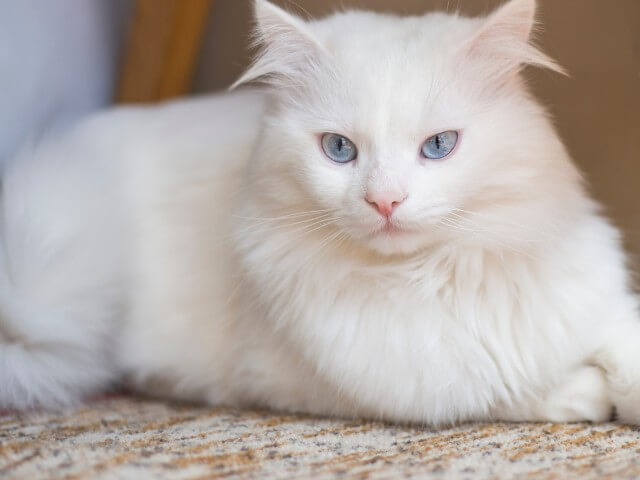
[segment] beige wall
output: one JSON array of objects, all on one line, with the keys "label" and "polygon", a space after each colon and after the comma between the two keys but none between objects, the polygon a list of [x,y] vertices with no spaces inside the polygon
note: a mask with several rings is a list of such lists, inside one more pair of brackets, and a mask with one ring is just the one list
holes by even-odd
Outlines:
[{"label": "beige wall", "polygon": [[[640,270],[640,0],[540,0],[540,17],[545,30],[539,40],[545,50],[570,71],[571,79],[535,70],[528,73],[532,86],[540,99],[548,106],[555,117],[560,132],[576,161],[586,173],[594,194],[623,229],[628,247],[634,256],[633,263]],[[194,88],[197,93],[227,87],[248,63],[246,47],[250,20],[250,2],[246,0],[218,0],[212,13]],[[446,10],[447,6],[459,6],[460,11],[467,14],[481,14],[503,2],[495,0],[296,0],[294,11],[305,11],[314,16],[330,12],[337,5],[356,6],[381,11],[419,14],[435,8]],[[273,2],[285,6],[293,3],[280,0]]]}]

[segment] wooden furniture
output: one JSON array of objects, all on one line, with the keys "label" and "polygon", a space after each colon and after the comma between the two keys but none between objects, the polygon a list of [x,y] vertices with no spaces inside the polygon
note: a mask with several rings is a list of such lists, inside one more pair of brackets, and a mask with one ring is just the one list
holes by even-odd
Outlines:
[{"label": "wooden furniture", "polygon": [[118,102],[152,102],[182,95],[188,93],[198,57],[199,49],[213,0],[137,0],[131,29],[125,46],[124,59],[118,87],[117,98]]}]

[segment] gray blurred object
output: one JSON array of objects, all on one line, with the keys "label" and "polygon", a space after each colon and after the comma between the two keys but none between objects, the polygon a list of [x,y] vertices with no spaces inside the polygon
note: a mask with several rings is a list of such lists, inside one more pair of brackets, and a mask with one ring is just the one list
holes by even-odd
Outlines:
[{"label": "gray blurred object", "polygon": [[119,61],[119,52],[131,10],[131,0],[0,0],[0,99],[2,106],[0,110],[0,162],[5,161],[24,143],[40,136],[44,133],[67,125],[75,118],[109,104],[113,97]]}]

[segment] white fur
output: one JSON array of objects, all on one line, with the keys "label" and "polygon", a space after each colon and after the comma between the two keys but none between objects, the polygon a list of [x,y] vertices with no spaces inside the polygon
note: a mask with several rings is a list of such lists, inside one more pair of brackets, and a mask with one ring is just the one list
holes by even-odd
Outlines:
[{"label": "white fur", "polygon": [[[527,92],[519,73],[525,63],[560,69],[530,43],[535,7],[533,0],[513,0],[484,20],[441,14],[405,18],[362,12],[347,12],[308,22],[260,0],[256,1],[257,39],[264,48],[240,82],[264,80],[267,93],[248,91],[150,109],[116,111],[88,121],[64,138],[15,160],[3,180],[3,240],[6,256],[0,293],[0,406],[68,401],[122,376],[133,386],[150,392],[211,402],[438,424],[473,419],[576,421],[608,419],[614,405],[623,421],[640,423],[640,322],[617,232],[601,217],[543,110]],[[334,165],[323,154],[318,140],[323,131],[346,135],[358,146],[358,159],[347,165]],[[420,145],[431,135],[452,128],[461,132],[458,148],[444,161],[428,161],[419,157]],[[382,230],[386,221],[363,199],[367,194],[391,191],[408,195],[393,215],[394,234]],[[36,364],[41,348],[62,364]]]}]

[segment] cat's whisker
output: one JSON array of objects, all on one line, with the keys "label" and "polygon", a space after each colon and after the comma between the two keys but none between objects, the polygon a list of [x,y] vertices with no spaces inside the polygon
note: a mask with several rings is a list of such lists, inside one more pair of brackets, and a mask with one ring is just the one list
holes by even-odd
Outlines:
[{"label": "cat's whisker", "polygon": [[551,239],[556,238],[552,232],[545,232],[538,229],[533,228],[533,227],[497,218],[484,214],[459,208],[455,208],[452,212],[458,212],[466,215],[470,215],[485,219],[491,222],[515,227],[532,233],[539,234],[547,236]]},{"label": "cat's whisker", "polygon": [[262,231],[276,231],[283,228],[292,227],[299,225],[307,225],[320,220],[328,219],[330,215],[322,215],[291,222],[281,221],[266,221],[255,223],[246,224],[243,228],[236,229],[230,236],[232,238],[237,238],[241,237]]},{"label": "cat's whisker", "polygon": [[267,221],[249,224],[243,229],[239,229],[230,235],[231,238],[235,238],[249,234],[256,233],[260,231],[272,231],[293,226],[313,224],[313,222],[325,220],[330,218],[331,214],[327,213],[327,214],[318,215],[311,218],[307,218],[302,220],[298,220],[294,222],[274,221],[273,222]]},{"label": "cat's whisker", "polygon": [[346,240],[349,236],[343,231],[339,231],[339,235],[331,239],[327,245],[323,247],[322,255],[318,256],[318,262],[322,259],[326,258],[326,254],[330,253],[331,248],[336,249],[340,247]]},{"label": "cat's whisker", "polygon": [[[294,230],[288,233],[293,235],[276,250],[271,253],[271,257],[275,259],[285,254],[290,250],[291,246],[299,242],[312,233],[336,223],[334,219],[325,219],[314,223]],[[252,269],[251,272],[257,272],[264,268],[268,268],[265,266],[261,266],[260,269]]]},{"label": "cat's whisker", "polygon": [[515,247],[496,238],[490,237],[479,231],[466,227],[462,227],[451,220],[451,219],[444,218],[435,226],[441,225],[455,231],[466,233],[470,233],[479,237],[489,242],[499,246],[506,250],[510,251],[519,255],[524,256],[535,260],[537,257],[530,252],[524,251]]},{"label": "cat's whisker", "polygon": [[[303,234],[310,233],[318,229],[331,224],[343,218],[342,216],[334,217],[327,215],[293,223],[282,223],[275,226],[269,225],[256,227],[255,229],[249,232],[245,231],[237,232],[237,235],[244,236],[253,233],[272,233],[278,230],[290,229],[293,226],[298,226],[287,233],[298,234]],[[291,243],[295,242],[298,238],[296,237],[291,240]]]},{"label": "cat's whisker", "polygon": [[344,233],[339,230],[335,231],[335,232],[328,234],[324,237],[316,248],[311,252],[310,257],[313,257],[320,252],[326,247],[328,247],[332,242],[334,240],[338,237]]},{"label": "cat's whisker", "polygon": [[303,230],[322,222],[331,220],[331,215],[326,214],[321,216],[290,222],[281,221],[275,222],[252,223],[247,225],[243,228],[239,229],[224,237],[221,237],[217,245],[223,245],[231,242],[235,242],[245,237],[258,234],[273,233],[294,227],[292,233]]},{"label": "cat's whisker", "polygon": [[313,210],[293,213],[279,216],[269,217],[260,217],[246,216],[234,214],[232,217],[241,219],[252,220],[278,220],[312,215],[314,214],[331,212],[333,209],[321,209],[317,210]]},{"label": "cat's whisker", "polygon": [[316,249],[310,256],[314,257],[315,265],[319,264],[322,261],[326,258],[326,254],[330,252],[331,248],[335,249],[339,247],[349,236],[343,231],[339,230],[333,234],[328,234],[321,243]]},{"label": "cat's whisker", "polygon": [[[487,233],[494,237],[498,237],[510,242],[514,240],[520,243],[533,244],[538,244],[547,241],[556,239],[558,237],[552,235],[548,232],[544,232],[529,228],[522,232],[525,236],[510,234],[503,232],[496,228],[481,227],[473,220],[464,215],[460,215],[454,211],[449,213],[452,216],[459,220],[462,224],[471,226],[477,231],[482,231]],[[520,226],[523,231],[525,226],[516,225],[518,224],[501,222],[505,226],[513,227],[517,230]],[[500,225],[500,220],[496,219],[493,223]],[[534,233],[539,236],[526,235],[529,233]],[[489,219],[489,217],[485,217],[484,218]]]},{"label": "cat's whisker", "polygon": [[[523,243],[536,243],[542,241],[529,237],[523,237],[511,235],[507,235],[499,230],[480,226],[475,222],[463,216],[450,212],[450,216],[451,214],[461,226],[469,226],[476,232],[481,232],[486,233],[493,237],[499,237],[507,241],[514,240]],[[453,217],[448,219],[453,221]]]}]

